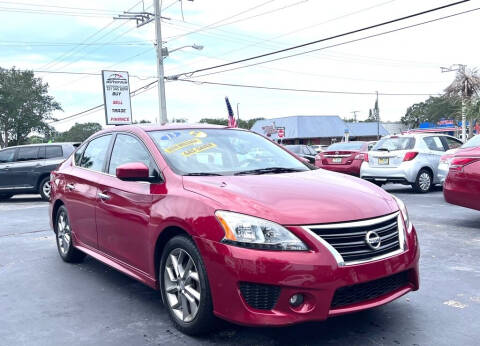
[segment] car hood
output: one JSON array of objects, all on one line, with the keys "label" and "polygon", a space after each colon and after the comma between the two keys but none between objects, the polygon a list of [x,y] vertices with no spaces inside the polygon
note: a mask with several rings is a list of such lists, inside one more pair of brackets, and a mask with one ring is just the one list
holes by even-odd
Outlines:
[{"label": "car hood", "polygon": [[295,173],[236,176],[219,176],[183,177],[183,184],[185,189],[202,195],[218,202],[223,210],[227,210],[255,216],[266,219],[285,225],[298,225],[339,222],[372,218],[392,213],[398,210],[397,205],[392,196],[380,188],[370,183],[354,177],[324,170],[315,170]]}]

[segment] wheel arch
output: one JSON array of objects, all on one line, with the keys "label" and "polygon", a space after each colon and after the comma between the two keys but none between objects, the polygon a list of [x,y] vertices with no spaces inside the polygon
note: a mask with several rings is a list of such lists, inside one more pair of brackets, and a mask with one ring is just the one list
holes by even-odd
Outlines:
[{"label": "wheel arch", "polygon": [[41,187],[40,185],[43,179],[44,179],[50,176],[50,172],[45,172],[40,174],[37,180],[36,187],[37,191],[40,191]]},{"label": "wheel arch", "polygon": [[159,273],[160,259],[162,255],[162,252],[167,242],[174,237],[180,235],[184,236],[190,239],[193,239],[188,232],[184,229],[178,226],[169,226],[160,232],[155,243],[154,254],[154,259],[155,277],[157,280],[158,289],[159,287]]},{"label": "wheel arch", "polygon": [[58,199],[57,199],[54,204],[52,208],[52,215],[51,215],[53,227],[54,232],[56,233],[55,220],[55,218],[59,208],[63,205],[64,205],[64,202],[62,200]]}]

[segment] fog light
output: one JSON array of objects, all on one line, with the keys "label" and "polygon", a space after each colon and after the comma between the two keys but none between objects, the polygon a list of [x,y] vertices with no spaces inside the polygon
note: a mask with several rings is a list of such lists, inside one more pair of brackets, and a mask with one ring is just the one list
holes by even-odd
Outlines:
[{"label": "fog light", "polygon": [[292,307],[297,307],[301,305],[304,301],[304,296],[301,294],[294,294],[289,300],[290,305],[294,306]]}]

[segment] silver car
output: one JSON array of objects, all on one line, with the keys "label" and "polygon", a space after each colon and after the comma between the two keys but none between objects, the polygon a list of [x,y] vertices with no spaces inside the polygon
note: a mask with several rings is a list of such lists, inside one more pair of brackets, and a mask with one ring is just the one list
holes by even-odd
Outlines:
[{"label": "silver car", "polygon": [[368,155],[368,160],[363,161],[360,174],[361,178],[368,180],[379,185],[391,182],[411,185],[416,192],[421,193],[425,193],[429,191],[433,185],[441,183],[438,176],[438,169],[440,158],[448,150],[456,148],[463,143],[459,140],[450,136],[438,134],[410,134],[387,136],[381,139],[372,149]]}]

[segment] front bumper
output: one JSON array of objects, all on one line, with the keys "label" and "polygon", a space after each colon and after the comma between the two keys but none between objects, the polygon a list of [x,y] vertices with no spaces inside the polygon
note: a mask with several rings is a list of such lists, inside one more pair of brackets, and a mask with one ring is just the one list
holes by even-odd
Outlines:
[{"label": "front bumper", "polygon": [[[380,260],[361,264],[344,266],[339,265],[331,253],[308,234],[302,237],[312,251],[305,252],[283,252],[254,250],[237,247],[201,238],[195,239],[202,255],[207,269],[214,307],[214,312],[218,317],[238,324],[254,326],[280,326],[309,321],[321,321],[333,316],[363,310],[384,304],[393,300],[408,292],[419,289],[419,276],[418,269],[419,251],[414,227],[406,236],[407,248],[403,253]],[[409,280],[405,285],[378,297],[338,307],[332,307],[332,302],[337,289],[347,286],[355,285],[395,275],[395,274],[405,272]],[[240,284],[245,282],[280,287],[278,298],[270,310],[256,309],[248,305],[240,290]],[[289,302],[290,297],[298,293],[302,293],[305,299],[303,304],[296,308],[291,306]],[[295,226],[289,228],[295,231]]]},{"label": "front bumper", "polygon": [[366,161],[362,164],[360,172],[360,177],[365,180],[381,182],[391,182],[396,183],[411,184],[415,182],[418,172],[418,168],[414,165],[412,161],[404,162],[397,167],[371,167]]}]

